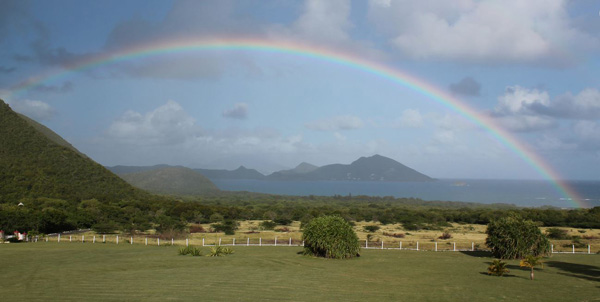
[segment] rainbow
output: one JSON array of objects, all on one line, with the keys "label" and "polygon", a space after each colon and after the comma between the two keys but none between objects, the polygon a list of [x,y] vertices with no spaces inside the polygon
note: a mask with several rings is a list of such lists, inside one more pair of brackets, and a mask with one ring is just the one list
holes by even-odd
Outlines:
[{"label": "rainbow", "polygon": [[526,144],[498,125],[492,118],[473,109],[463,102],[444,91],[425,81],[400,70],[392,68],[381,63],[369,60],[350,54],[306,44],[300,44],[289,41],[276,41],[261,39],[233,38],[204,38],[200,39],[170,40],[154,42],[150,44],[136,46],[114,52],[104,53],[71,64],[61,71],[38,76],[31,79],[24,84],[13,89],[13,95],[19,94],[48,82],[55,81],[74,73],[96,68],[101,66],[164,54],[200,51],[221,50],[244,51],[284,54],[322,61],[337,65],[376,76],[415,91],[427,97],[433,101],[461,115],[476,125],[488,131],[492,136],[534,169],[545,179],[552,181],[557,192],[576,207],[591,207],[573,190],[562,180],[559,174]]}]

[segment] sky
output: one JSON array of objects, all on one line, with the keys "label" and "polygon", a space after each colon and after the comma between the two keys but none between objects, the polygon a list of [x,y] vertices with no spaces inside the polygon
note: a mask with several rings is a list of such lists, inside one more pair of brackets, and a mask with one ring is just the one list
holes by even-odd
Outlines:
[{"label": "sky", "polygon": [[[362,156],[384,155],[434,178],[541,179],[550,176],[563,179],[600,180],[600,1],[529,0],[450,1],[352,0],[192,1],[91,1],[69,0],[40,1],[2,0],[0,15],[0,97],[14,109],[46,125],[101,165],[182,165],[194,168],[234,169],[241,165],[266,173],[291,168],[303,162],[319,165],[351,162]],[[294,49],[314,51],[327,56],[306,56],[300,52],[270,51],[253,48],[194,48],[159,51],[141,56],[132,55],[113,60],[100,59],[158,45],[211,40],[258,41],[264,45],[294,45]],[[407,77],[413,85],[405,85],[370,71],[368,67],[378,66]],[[469,109],[483,124],[446,102],[451,99]],[[443,96],[441,102],[412,86],[431,88]],[[553,173],[542,173],[529,160],[535,156],[538,165]],[[360,65],[341,64],[333,58],[345,58]],[[512,147],[502,139],[508,135],[514,143]],[[530,150],[529,156],[522,157],[522,149]],[[500,129],[500,139],[491,129]]]}]

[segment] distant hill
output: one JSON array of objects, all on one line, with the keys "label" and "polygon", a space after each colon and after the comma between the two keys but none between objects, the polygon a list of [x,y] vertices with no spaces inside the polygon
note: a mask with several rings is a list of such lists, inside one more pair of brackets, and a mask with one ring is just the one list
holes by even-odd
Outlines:
[{"label": "distant hill", "polygon": [[225,170],[203,169],[192,169],[199,173],[212,180],[221,179],[244,179],[259,180],[263,180],[267,177],[254,169],[248,169],[241,165],[238,169],[234,170]]},{"label": "distant hill", "polygon": [[275,174],[279,172],[269,175],[269,180],[291,180],[314,181],[321,181],[325,180],[330,181],[433,181],[434,179],[402,164],[392,159],[379,155],[375,155],[370,157],[362,157],[348,165],[340,164],[333,164],[320,167],[312,171],[305,173],[283,173]]},{"label": "distant hill", "polygon": [[160,165],[148,166],[126,166],[122,165],[112,166],[113,167],[107,166],[106,168],[112,172],[120,176],[127,174],[148,171],[155,170],[163,168],[172,167],[174,166],[172,166],[164,164],[158,164]]},{"label": "distant hill", "polygon": [[158,168],[134,173],[122,174],[121,177],[134,186],[152,193],[176,195],[202,195],[202,194],[218,192],[219,190],[209,179],[191,169],[183,167],[158,167]]},{"label": "distant hill", "polygon": [[298,175],[309,173],[314,171],[318,169],[320,167],[304,162],[303,162],[297,166],[293,169],[279,171],[271,174],[267,176],[267,179],[272,180],[284,180],[288,178],[294,178]]},{"label": "distant hill", "polygon": [[13,202],[26,197],[47,197],[74,200],[90,199],[95,198],[99,200],[115,200],[148,196],[148,194],[135,188],[86,156],[82,154],[58,135],[49,129],[30,119],[16,113],[7,104],[0,100],[0,202]]}]

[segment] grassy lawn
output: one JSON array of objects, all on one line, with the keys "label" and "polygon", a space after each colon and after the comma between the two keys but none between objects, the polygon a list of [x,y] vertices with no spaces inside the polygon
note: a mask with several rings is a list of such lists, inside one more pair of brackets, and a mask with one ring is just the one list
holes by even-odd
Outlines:
[{"label": "grassy lawn", "polygon": [[342,261],[318,259],[298,255],[300,247],[236,247],[233,255],[218,258],[183,256],[177,254],[178,247],[77,243],[40,243],[0,245],[0,293],[2,301],[178,301],[218,300],[249,301],[263,300],[272,301],[375,301],[560,301],[600,301],[600,255],[555,255],[547,259],[544,269],[536,270],[536,281],[529,280],[529,271],[518,268],[518,261],[509,261],[511,273],[506,277],[492,277],[484,273],[491,259],[485,255],[454,252],[428,252],[385,250],[363,250],[361,258]]}]

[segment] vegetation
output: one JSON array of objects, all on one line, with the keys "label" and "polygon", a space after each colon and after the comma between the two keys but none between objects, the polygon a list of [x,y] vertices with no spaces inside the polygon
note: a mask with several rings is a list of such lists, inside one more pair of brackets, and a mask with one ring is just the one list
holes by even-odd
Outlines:
[{"label": "vegetation", "polygon": [[560,240],[567,239],[571,238],[568,235],[567,231],[562,229],[556,228],[550,228],[546,230],[546,236],[551,239],[555,239]]},{"label": "vegetation", "polygon": [[363,227],[366,232],[371,232],[371,233],[375,232],[380,229],[380,227],[376,225],[368,225]]},{"label": "vegetation", "polygon": [[304,246],[304,254],[313,256],[337,259],[342,259],[351,258],[359,256],[360,247],[357,236],[349,223],[339,216],[323,216],[314,219],[309,222],[304,229],[303,234]]},{"label": "vegetation", "polygon": [[542,266],[543,269],[543,261],[541,260],[542,256],[537,256],[529,255],[520,261],[520,267],[527,267],[531,269],[530,275],[530,279],[534,281],[534,268],[537,266]]},{"label": "vegetation", "polygon": [[[362,257],[346,261],[324,261],[310,257],[298,257],[301,247],[240,247],[235,249],[235,257],[204,257],[199,261],[197,257],[177,256],[177,247],[156,247],[142,245],[43,243],[31,244],[3,244],[0,248],[0,259],[12,259],[3,262],[0,277],[3,301],[163,301],[167,300],[238,301],[274,300],[285,301],[594,301],[598,296],[600,257],[593,255],[556,254],[545,263],[543,271],[536,271],[536,282],[529,282],[529,270],[511,269],[511,278],[492,278],[487,275],[486,268],[492,260],[484,254],[419,252],[390,250],[361,250]],[[508,267],[518,267],[518,260],[508,260]]]},{"label": "vegetation", "polygon": [[499,259],[494,259],[490,265],[488,266],[487,271],[489,275],[499,276],[503,276],[505,274],[509,272],[510,271],[506,268],[507,264],[507,263]]},{"label": "vegetation", "polygon": [[215,246],[210,248],[210,253],[206,256],[213,257],[219,257],[227,255],[232,254],[234,253],[233,249],[232,249],[228,247],[219,246]]},{"label": "vegetation", "polygon": [[529,255],[538,256],[546,254],[550,251],[550,244],[546,236],[542,234],[538,226],[533,222],[529,220],[524,220],[520,217],[515,215],[510,215],[491,222],[486,229],[487,236],[486,241],[486,245],[491,249],[494,256],[501,259],[514,259],[523,258]]}]

